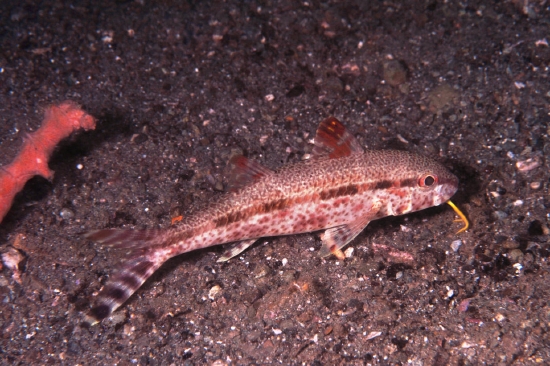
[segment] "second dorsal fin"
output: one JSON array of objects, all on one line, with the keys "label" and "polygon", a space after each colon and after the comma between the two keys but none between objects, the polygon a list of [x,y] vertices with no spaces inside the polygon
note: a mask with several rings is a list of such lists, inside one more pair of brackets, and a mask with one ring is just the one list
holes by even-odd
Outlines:
[{"label": "second dorsal fin", "polygon": [[229,184],[228,189],[233,192],[237,191],[247,185],[260,180],[265,176],[273,174],[273,171],[256,162],[241,155],[230,158],[230,164],[233,166],[229,178]]},{"label": "second dorsal fin", "polygon": [[312,159],[316,159],[327,156],[330,158],[338,158],[364,152],[364,150],[354,137],[339,120],[332,116],[330,116],[321,122],[317,130],[314,142],[315,146],[312,152]]}]

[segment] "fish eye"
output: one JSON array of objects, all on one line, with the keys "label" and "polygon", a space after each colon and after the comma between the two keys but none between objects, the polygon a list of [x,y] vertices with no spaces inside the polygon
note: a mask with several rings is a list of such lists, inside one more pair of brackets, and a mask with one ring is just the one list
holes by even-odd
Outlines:
[{"label": "fish eye", "polygon": [[437,176],[430,174],[426,174],[422,176],[421,176],[418,183],[420,187],[428,187],[426,188],[432,187],[436,185],[438,181]]}]

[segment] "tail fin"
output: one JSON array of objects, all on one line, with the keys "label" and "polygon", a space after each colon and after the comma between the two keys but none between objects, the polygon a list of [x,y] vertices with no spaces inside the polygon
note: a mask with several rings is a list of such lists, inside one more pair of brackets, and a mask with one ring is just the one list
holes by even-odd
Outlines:
[{"label": "tail fin", "polygon": [[85,237],[98,243],[118,249],[129,249],[130,251],[127,258],[122,260],[121,265],[109,279],[107,283],[97,296],[94,305],[84,320],[91,325],[96,324],[107,317],[127,300],[169,257],[159,251],[154,247],[162,242],[161,230],[131,230],[103,229],[87,233]]}]

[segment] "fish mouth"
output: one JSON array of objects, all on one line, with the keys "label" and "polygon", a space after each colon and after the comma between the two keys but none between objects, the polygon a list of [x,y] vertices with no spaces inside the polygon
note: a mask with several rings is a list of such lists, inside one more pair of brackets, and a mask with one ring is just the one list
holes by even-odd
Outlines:
[{"label": "fish mouth", "polygon": [[457,192],[458,188],[458,178],[453,175],[448,177],[440,178],[440,185],[438,188],[438,195],[434,196],[434,201],[436,200],[439,202],[434,202],[435,205],[438,205],[447,201]]}]

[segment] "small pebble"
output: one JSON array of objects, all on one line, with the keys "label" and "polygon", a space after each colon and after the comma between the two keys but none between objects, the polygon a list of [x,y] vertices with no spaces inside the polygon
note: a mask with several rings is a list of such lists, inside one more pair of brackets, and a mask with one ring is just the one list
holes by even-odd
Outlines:
[{"label": "small pebble", "polygon": [[513,240],[509,239],[502,244],[502,247],[505,249],[515,249],[519,248],[520,244]]},{"label": "small pebble", "polygon": [[493,211],[493,216],[498,220],[502,220],[509,216],[508,215],[506,212],[502,211],[495,211],[494,213]]},{"label": "small pebble", "polygon": [[451,247],[454,252],[457,252],[461,246],[462,245],[462,241],[460,240],[456,240],[451,243]]},{"label": "small pebble", "polygon": [[383,333],[378,331],[372,331],[374,332],[370,332],[367,336],[366,339],[368,340],[373,339],[381,335]]},{"label": "small pebble", "polygon": [[265,100],[268,102],[270,102],[274,100],[275,98],[273,94],[269,94],[265,96]]},{"label": "small pebble", "polygon": [[468,310],[470,302],[470,299],[465,299],[461,301],[458,307],[458,310],[461,312],[466,312]]},{"label": "small pebble", "polygon": [[66,220],[71,219],[74,217],[74,212],[71,210],[67,208],[63,208],[60,212],[59,214],[62,218]]},{"label": "small pebble", "polygon": [[210,300],[214,300],[218,297],[222,290],[222,288],[218,285],[214,285],[210,290],[208,294],[208,296]]},{"label": "small pebble", "polygon": [[350,247],[348,248],[344,251],[344,253],[346,258],[351,258],[353,256],[354,248]]},{"label": "small pebble", "polygon": [[116,312],[112,315],[111,315],[109,319],[112,324],[113,325],[117,325],[123,323],[126,319],[126,314],[125,316],[124,312]]},{"label": "small pebble", "polygon": [[509,252],[508,256],[511,262],[517,263],[522,261],[524,256],[523,252],[519,249],[514,249]]},{"label": "small pebble", "polygon": [[536,168],[540,165],[540,161],[535,159],[531,158],[523,161],[518,161],[516,164],[517,169],[521,172],[527,172],[532,170]]}]

